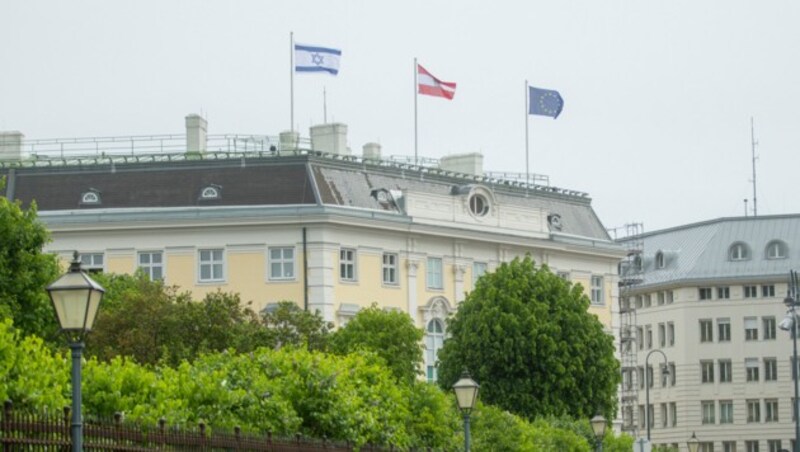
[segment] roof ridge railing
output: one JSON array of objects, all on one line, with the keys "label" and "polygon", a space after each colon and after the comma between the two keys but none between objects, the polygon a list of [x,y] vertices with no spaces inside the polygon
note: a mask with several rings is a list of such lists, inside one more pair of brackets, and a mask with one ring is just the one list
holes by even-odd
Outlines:
[{"label": "roof ridge railing", "polygon": [[[51,167],[81,165],[111,165],[137,163],[172,162],[199,160],[223,160],[249,158],[265,158],[292,155],[298,156],[311,155],[332,160],[345,161],[387,168],[388,167],[453,178],[469,180],[473,182],[512,187],[582,198],[588,197],[587,193],[550,186],[549,177],[545,175],[504,172],[487,172],[482,175],[459,172],[438,167],[439,158],[415,158],[408,156],[391,156],[386,159],[377,159],[354,155],[338,154],[312,150],[310,140],[302,139],[290,149],[283,149],[280,140],[276,137],[261,135],[221,134],[208,136],[208,144],[217,143],[203,152],[186,152],[185,135],[156,135],[120,137],[98,137],[86,139],[72,139],[72,143],[100,143],[100,139],[121,139],[109,143],[135,143],[129,148],[101,148],[96,145],[95,149],[64,149],[60,146],[70,141],[58,139],[26,140],[25,150],[36,149],[36,145],[58,145],[59,149],[43,153],[29,152],[29,158],[17,161],[0,161],[0,168],[29,167]],[[151,139],[180,141],[175,144],[160,144],[156,149],[134,145],[139,137],[145,142]]]}]

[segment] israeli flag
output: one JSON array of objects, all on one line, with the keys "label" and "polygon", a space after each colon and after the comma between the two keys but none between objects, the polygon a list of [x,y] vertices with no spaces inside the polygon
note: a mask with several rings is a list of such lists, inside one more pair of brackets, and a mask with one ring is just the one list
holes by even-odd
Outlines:
[{"label": "israeli flag", "polygon": [[333,75],[338,75],[341,54],[341,50],[337,49],[299,44],[294,44],[295,54],[295,72],[327,72]]}]

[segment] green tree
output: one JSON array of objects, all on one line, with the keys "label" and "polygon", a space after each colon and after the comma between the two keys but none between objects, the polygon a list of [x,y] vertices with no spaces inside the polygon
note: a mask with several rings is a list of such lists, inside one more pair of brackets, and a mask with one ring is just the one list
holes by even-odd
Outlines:
[{"label": "green tree", "polygon": [[324,320],[318,312],[313,313],[303,310],[295,303],[291,301],[280,301],[274,311],[267,312],[262,315],[262,322],[266,329],[267,343],[272,347],[278,349],[285,346],[307,346],[309,350],[326,350],[332,324]]},{"label": "green tree", "polygon": [[423,358],[421,342],[423,335],[423,331],[415,326],[409,314],[397,311],[386,311],[374,304],[368,308],[362,310],[342,328],[335,332],[331,339],[331,348],[334,353],[346,354],[359,350],[367,350],[373,352],[384,360],[398,380],[410,383],[414,381],[420,373],[420,368]]},{"label": "green tree", "polygon": [[[49,240],[49,233],[38,220],[36,206],[33,202],[28,209],[22,209],[19,202],[13,202],[4,197],[0,197],[0,273],[0,318],[13,318],[15,326],[25,335],[34,334],[47,339],[54,338],[58,325],[45,288],[48,284],[55,280],[59,272],[57,260],[54,255],[43,253],[43,247]],[[0,179],[0,189],[4,188],[4,182]]]},{"label": "green tree", "polygon": [[573,285],[554,274],[545,266],[537,268],[530,257],[502,264],[495,272],[483,276],[452,318],[448,320],[448,332],[451,336],[440,352],[439,381],[443,389],[450,388],[465,367],[481,385],[481,400],[531,419],[544,415],[566,415],[576,418],[588,419],[599,412],[609,419],[614,417],[616,405],[616,388],[620,378],[618,361],[614,357],[613,338],[595,316],[587,312],[590,302],[579,285]]}]

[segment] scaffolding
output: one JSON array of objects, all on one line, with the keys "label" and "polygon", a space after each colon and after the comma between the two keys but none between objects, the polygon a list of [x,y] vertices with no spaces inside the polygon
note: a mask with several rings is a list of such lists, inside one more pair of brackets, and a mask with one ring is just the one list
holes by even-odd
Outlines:
[{"label": "scaffolding", "polygon": [[622,431],[636,437],[638,432],[637,415],[639,381],[640,376],[637,370],[637,340],[641,340],[636,333],[637,324],[636,311],[637,305],[634,301],[634,293],[636,286],[642,282],[642,264],[644,245],[641,235],[644,231],[642,223],[630,223],[609,231],[615,239],[621,243],[626,249],[626,256],[619,264],[619,298],[620,332],[619,355],[622,378],[619,393],[621,425]]}]

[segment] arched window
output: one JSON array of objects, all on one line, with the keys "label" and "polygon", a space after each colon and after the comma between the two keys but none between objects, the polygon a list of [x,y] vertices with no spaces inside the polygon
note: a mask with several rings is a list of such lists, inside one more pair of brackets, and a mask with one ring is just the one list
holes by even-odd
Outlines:
[{"label": "arched window", "polygon": [[95,189],[89,189],[89,191],[83,192],[81,195],[81,199],[80,204],[100,204],[101,200],[99,191]]},{"label": "arched window", "polygon": [[733,261],[741,261],[750,259],[750,252],[749,248],[744,242],[738,242],[731,245],[729,249],[729,259]]},{"label": "arched window", "polygon": [[210,185],[203,188],[201,192],[200,199],[217,199],[221,197],[220,191],[220,187],[214,185]]},{"label": "arched window", "polygon": [[787,245],[783,242],[779,240],[774,240],[769,242],[766,248],[766,259],[785,259],[788,254],[788,249]]},{"label": "arched window", "polygon": [[664,253],[660,251],[656,253],[655,260],[655,265],[657,269],[661,269],[665,267],[665,262]]},{"label": "arched window", "polygon": [[442,321],[437,318],[430,320],[427,326],[426,331],[425,343],[426,347],[426,377],[428,382],[433,382],[437,381],[438,375],[437,369],[438,365],[437,360],[438,352],[442,347],[444,339],[444,329]]}]

